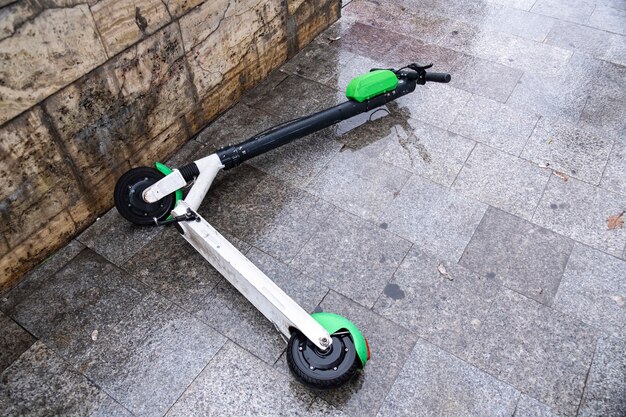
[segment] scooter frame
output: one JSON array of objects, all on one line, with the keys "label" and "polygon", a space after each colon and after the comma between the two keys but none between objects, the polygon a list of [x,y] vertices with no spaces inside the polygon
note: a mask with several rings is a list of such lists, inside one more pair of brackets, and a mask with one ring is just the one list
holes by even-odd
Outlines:
[{"label": "scooter frame", "polygon": [[[383,86],[371,88],[374,84],[368,84],[346,102],[311,115],[287,122],[259,134],[239,144],[225,147],[212,154],[177,169],[166,171],[164,177],[150,181],[144,168],[129,171],[116,184],[116,207],[128,220],[145,225],[150,223],[149,215],[155,214],[153,222],[158,225],[173,223],[182,236],[251,303],[273,324],[289,343],[287,360],[294,360],[294,352],[303,351],[304,344],[292,345],[294,337],[302,343],[300,332],[317,350],[316,355],[326,356],[329,361],[340,352],[350,352],[341,337],[348,331],[362,369],[370,355],[367,341],[354,325],[346,319],[330,314],[332,323],[326,322],[320,317],[315,318],[301,307],[203,218],[197,211],[220,170],[232,168],[251,158],[286,144],[294,140],[360,114],[377,108],[414,91],[417,84],[423,84],[427,81],[446,83],[450,81],[450,74],[425,72],[433,65],[423,66],[412,64],[399,70],[383,70],[360,79],[375,82],[380,79]],[[296,375],[304,382],[316,387],[318,383],[327,387],[338,386],[325,382],[324,377],[314,384],[308,375]],[[184,200],[176,201],[170,196],[182,195],[179,191],[193,180],[193,184]],[[160,200],[172,202],[171,218],[162,221],[169,209]],[[351,371],[338,363],[333,369],[339,372]],[[339,348],[332,351],[333,338],[338,337]],[[123,179],[127,176],[138,181],[130,185]],[[337,385],[348,380],[342,377],[336,378]],[[142,210],[138,218],[132,207]],[[141,173],[140,178],[133,177],[137,172]],[[158,207],[153,212],[148,206]],[[315,367],[311,365],[310,370],[315,371]]]}]

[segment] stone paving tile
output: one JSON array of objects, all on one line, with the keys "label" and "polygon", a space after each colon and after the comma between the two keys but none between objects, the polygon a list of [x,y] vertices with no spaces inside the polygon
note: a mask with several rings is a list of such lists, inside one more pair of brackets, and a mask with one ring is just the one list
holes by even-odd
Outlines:
[{"label": "stone paving tile", "polygon": [[167,413],[166,417],[186,417],[192,415],[215,415],[225,413],[234,416],[261,416],[265,415],[282,416],[293,416],[306,415],[306,410],[315,401],[315,396],[308,390],[287,376],[277,371],[231,342],[227,342],[224,346]]},{"label": "stone paving tile", "polygon": [[[270,365],[274,363],[285,349],[286,345],[283,339],[272,324],[249,302],[232,286],[226,280],[222,280],[205,300],[196,307],[196,316],[206,323]],[[312,312],[328,292],[328,288],[315,281],[308,276],[274,259],[253,247],[247,255],[250,260],[307,311]]]},{"label": "stone paving tile", "polygon": [[608,33],[602,30],[592,28],[585,26],[572,23],[559,21],[554,26],[548,35],[545,41],[546,43],[566,49],[574,49],[588,53],[596,57],[610,61],[617,64],[626,65],[626,37],[616,34]]},{"label": "stone paving tile", "polygon": [[535,4],[536,0],[488,0],[493,3],[518,9],[522,10],[529,11],[532,7]]},{"label": "stone paving tile", "polygon": [[367,339],[371,350],[371,357],[363,371],[356,378],[337,390],[319,393],[319,396],[348,415],[355,416],[374,416],[392,385],[416,341],[416,336],[402,328],[383,318],[369,310],[334,292],[330,291],[320,306],[322,311],[332,312],[346,317],[354,323]]},{"label": "stone paving tile", "polygon": [[443,84],[432,83],[421,86],[417,86],[416,91],[410,95],[399,98],[396,102],[402,108],[406,108],[409,110],[411,117],[444,129],[449,127],[470,98],[471,94],[466,91],[462,90]]},{"label": "stone paving tile", "polygon": [[519,393],[517,390],[436,347],[420,340],[415,346],[402,371],[395,382],[377,416],[458,416],[475,417],[479,416],[492,417],[498,416],[507,417],[513,414]]},{"label": "stone paving tile", "polygon": [[626,373],[626,350],[624,340],[607,337],[603,337],[599,339],[578,415],[582,417],[603,416],[619,416],[626,415]]},{"label": "stone paving tile", "polygon": [[509,290],[503,290],[492,305],[487,318],[467,355],[470,362],[501,380],[512,385],[521,391],[537,399],[564,415],[574,415],[578,406],[595,346],[595,331],[583,324]]},{"label": "stone paving tile", "polygon": [[277,117],[279,121],[286,121],[305,116],[324,109],[339,103],[335,90],[320,83],[303,78],[296,75],[290,75],[285,79],[264,95],[260,95],[256,100],[249,99],[242,102]]},{"label": "stone paving tile", "polygon": [[601,189],[571,178],[566,182],[555,176],[551,176],[542,198],[533,217],[532,222],[561,234],[619,257],[626,243],[626,229],[608,230],[606,220],[609,216],[616,215],[622,212],[626,206],[626,197]]},{"label": "stone paving tile", "polygon": [[508,98],[515,87],[523,72],[503,65],[482,59],[469,55],[461,54],[457,58],[450,70],[452,77],[450,85],[454,87],[504,103]]},{"label": "stone paving tile", "polygon": [[558,288],[573,246],[571,240],[512,215],[490,207],[476,230],[459,263],[480,275],[495,279],[507,287],[544,304],[551,305]]},{"label": "stone paving tile", "polygon": [[[239,194],[237,200],[225,211],[218,224],[222,229],[243,240],[255,246],[280,260],[287,262],[293,258],[333,209],[332,205],[300,189],[291,186],[270,176],[265,176],[254,189],[243,195]],[[208,221],[212,223],[209,216]]]},{"label": "stone paving tile", "polygon": [[407,41],[407,37],[398,33],[361,23],[357,21],[349,28],[335,44],[337,48],[346,51],[376,60],[380,59],[387,56],[390,50],[390,45],[395,45]]},{"label": "stone paving tile", "polygon": [[542,15],[508,7],[501,7],[496,13],[489,16],[480,24],[497,31],[521,37],[527,39],[539,42],[543,42],[553,26],[556,20],[552,18]]},{"label": "stone paving tile", "polygon": [[112,208],[76,238],[82,243],[115,264],[120,266],[125,262],[132,257],[152,239],[162,232],[162,228],[146,226],[137,226],[122,217],[115,208]]},{"label": "stone paving tile", "polygon": [[289,74],[279,69],[273,71],[260,83],[256,87],[249,90],[244,93],[239,102],[249,106],[253,106],[264,101],[268,95],[272,93],[273,90],[287,78]]},{"label": "stone paving tile", "polygon": [[626,10],[620,10],[610,7],[597,5],[589,18],[588,25],[607,31],[626,35]]},{"label": "stone paving tile", "polygon": [[49,277],[59,270],[85,248],[80,242],[74,240],[45,260],[27,274],[11,289],[0,297],[0,310],[10,315],[13,308],[32,293],[45,284]]},{"label": "stone paving tile", "polygon": [[550,176],[550,171],[539,167],[531,163],[478,143],[474,149],[451,187],[463,194],[526,219],[530,220],[541,197],[546,184]]},{"label": "stone paving tile", "polygon": [[596,185],[599,184],[613,145],[613,141],[600,133],[588,128],[577,127],[565,121],[542,117],[525,146],[521,156],[540,165],[546,165],[555,170]]},{"label": "stone paving tile", "polygon": [[366,219],[375,220],[380,214],[398,194],[410,176],[410,172],[357,151],[346,150],[337,154],[311,183],[305,188],[311,193],[343,209]]},{"label": "stone paving tile", "polygon": [[[125,269],[149,287],[176,304],[188,310],[192,309],[208,295],[222,277],[173,227],[168,229],[153,240],[136,255],[124,265]],[[236,247],[244,253],[249,249],[249,245],[231,236],[224,236]]]},{"label": "stone paving tile", "polygon": [[357,55],[350,52],[334,46],[332,43],[322,42],[312,42],[282,66],[281,70],[291,74],[295,74],[301,77],[321,83],[333,88],[337,88],[337,80],[344,78],[344,74],[354,69],[349,67],[349,62],[354,59]]},{"label": "stone paving tile", "polygon": [[621,194],[626,195],[626,143],[619,143],[615,142],[613,146],[609,159],[600,183],[601,187]]},{"label": "stone paving tile", "polygon": [[[235,235],[229,227],[232,223],[232,217],[241,201],[247,197],[267,175],[263,172],[255,168],[248,164],[244,164],[227,171],[220,171],[214,181],[208,193],[198,211],[211,225],[221,231],[229,233],[240,239],[243,237]],[[204,156],[201,152],[198,157]]]},{"label": "stone paving tile", "polygon": [[242,103],[238,103],[210,124],[199,133],[196,138],[197,141],[208,146],[213,151],[225,146],[241,142],[279,123],[277,118],[257,109],[248,106]]},{"label": "stone paving tile", "polygon": [[459,54],[455,51],[441,46],[429,44],[423,44],[412,38],[407,38],[402,40],[390,48],[386,56],[385,61],[395,68],[400,68],[414,62],[421,64],[433,64],[432,71],[437,72],[449,72],[457,58]]},{"label": "stone paving tile", "polygon": [[[405,20],[404,16],[401,20],[399,16],[404,13],[404,9],[403,5],[392,2],[382,2],[366,0],[353,0],[348,3],[344,1],[344,4],[342,8],[340,21],[355,22],[359,22],[371,26],[394,31],[397,27],[397,22]],[[400,33],[405,33],[401,30],[395,30]]]},{"label": "stone paving tile", "polygon": [[0,311],[0,373],[12,363],[37,340],[22,328],[10,318]]},{"label": "stone paving tile", "polygon": [[523,394],[522,394],[519,400],[513,417],[558,417],[561,416],[557,414],[549,407],[534,399]]},{"label": "stone paving tile", "polygon": [[[425,253],[413,247],[409,252],[372,309],[379,314],[412,331],[419,336],[453,353],[465,352],[478,332],[487,315],[491,303],[501,288],[493,279],[481,277],[454,263],[442,261]],[[439,271],[441,264],[448,275],[444,276]]]},{"label": "stone paving tile", "polygon": [[225,338],[185,312],[181,308],[174,306],[159,295],[151,293],[107,334],[95,341],[80,365],[80,370],[90,379],[136,415],[141,416],[163,415],[202,370],[225,342]]},{"label": "stone paving tile", "polygon": [[92,334],[95,330],[102,335],[108,331],[143,298],[147,288],[124,272],[89,249],[85,249],[58,272],[51,276],[13,309],[11,317],[32,334],[43,341],[66,359],[73,363],[79,362],[86,350],[93,344]]},{"label": "stone paving tile", "polygon": [[484,204],[467,198],[438,185],[414,175],[388,209],[379,217],[381,226],[415,243],[420,248],[436,256],[446,259],[458,261],[487,208]]},{"label": "stone paving tile", "polygon": [[467,50],[461,51],[484,59],[489,60],[524,71],[535,68],[540,63],[540,71],[544,74],[555,76],[561,73],[563,68],[568,62],[573,52],[556,47],[520,38],[516,36],[491,31],[483,30],[474,39],[470,39]]},{"label": "stone paving tile", "polygon": [[503,104],[478,96],[472,96],[450,127],[451,131],[504,151],[516,156],[520,154],[533,130],[539,118],[531,112],[517,110]]},{"label": "stone paving tile", "polygon": [[507,101],[507,105],[546,116],[565,119],[574,122],[578,121],[585,105],[587,98],[586,90],[588,89],[586,80],[581,76],[574,77],[568,73],[560,76],[548,76],[536,71],[536,73],[525,73],[520,80]]},{"label": "stone paving tile", "polygon": [[343,145],[336,139],[332,129],[325,129],[320,131],[252,159],[249,163],[253,166],[295,186],[304,188],[332,159]]},{"label": "stone paving tile", "polygon": [[329,404],[325,401],[318,397],[315,400],[308,409],[306,414],[309,416],[322,417],[330,416],[337,417],[348,417],[348,415],[335,407]]},{"label": "stone paving tile", "polygon": [[407,7],[403,13],[395,20],[393,21],[393,25],[390,29],[427,44],[437,44],[439,39],[446,34],[448,30],[454,23],[454,21],[445,17],[431,14],[426,11],[411,7]]},{"label": "stone paving tile", "polygon": [[293,260],[290,265],[329,287],[367,307],[371,307],[410,248],[410,243],[376,226],[357,217],[336,209],[324,222]]},{"label": "stone paving tile", "polygon": [[395,133],[386,138],[387,145],[381,154],[381,158],[390,163],[410,171],[445,186],[450,187],[476,143],[466,138],[414,119],[408,119],[405,123],[394,126]]},{"label": "stone paving tile", "polygon": [[0,414],[7,417],[55,416],[124,417],[131,417],[130,413],[75,370],[41,342],[37,342],[0,375]]},{"label": "stone paving tile", "polygon": [[563,20],[573,22],[584,24],[586,23],[594,10],[595,6],[594,2],[591,0],[537,0],[531,10],[531,11],[535,13],[553,17]]},{"label": "stone paving tile", "polygon": [[596,327],[616,337],[626,338],[626,316],[625,312],[626,304],[626,262],[578,243],[574,248],[570,258],[554,302],[554,308]]}]

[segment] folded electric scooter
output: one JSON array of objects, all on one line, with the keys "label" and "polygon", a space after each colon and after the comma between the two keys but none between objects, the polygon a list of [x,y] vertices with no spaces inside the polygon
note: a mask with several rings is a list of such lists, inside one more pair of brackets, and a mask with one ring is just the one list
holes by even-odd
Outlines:
[{"label": "folded electric scooter", "polygon": [[[131,169],[118,180],[114,193],[115,207],[124,218],[138,225],[162,225],[173,224],[185,239],[268,319],[288,341],[287,362],[294,376],[305,385],[318,389],[336,388],[350,380],[370,359],[370,350],[367,340],[353,323],[341,316],[325,312],[310,314],[302,308],[197,213],[200,206],[218,172],[236,167],[245,161],[302,137],[383,105],[414,91],[418,84],[423,85],[428,81],[446,83],[450,81],[450,74],[426,72],[433,65],[423,66],[412,64],[400,69],[375,69],[352,80],[346,90],[348,101],[317,113],[281,124],[236,145],[227,146],[208,156],[177,169],[172,170],[160,163],[155,164],[156,168],[143,167]],[[184,199],[182,190],[190,181],[194,183]]]}]

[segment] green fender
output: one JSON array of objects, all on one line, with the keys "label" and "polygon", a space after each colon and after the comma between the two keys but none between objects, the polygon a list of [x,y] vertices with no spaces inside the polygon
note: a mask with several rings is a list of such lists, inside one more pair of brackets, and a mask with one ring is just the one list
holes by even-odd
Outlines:
[{"label": "green fender", "polygon": [[[160,172],[165,175],[168,175],[174,171],[164,164],[159,162],[155,162],[155,168]],[[180,189],[175,192],[175,200],[174,206],[175,208],[178,203],[183,197],[183,193],[181,189]],[[169,217],[168,215],[168,220],[172,218],[171,214]]]},{"label": "green fender", "polygon": [[348,319],[336,314],[325,312],[320,312],[318,313],[313,313],[312,317],[319,323],[332,335],[332,334],[344,329],[350,332],[359,358],[361,362],[361,368],[364,367],[369,358],[369,347],[365,338],[358,328]]}]

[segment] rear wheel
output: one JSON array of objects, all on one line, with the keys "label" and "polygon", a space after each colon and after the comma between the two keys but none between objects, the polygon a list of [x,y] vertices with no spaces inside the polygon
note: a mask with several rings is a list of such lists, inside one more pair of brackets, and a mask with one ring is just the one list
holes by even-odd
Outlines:
[{"label": "rear wheel", "polygon": [[348,331],[340,331],[331,335],[332,343],[329,349],[322,351],[309,340],[300,332],[300,331],[295,330],[292,334],[287,347],[287,362],[294,376],[303,384],[313,389],[329,389],[338,388],[350,380],[356,375],[361,363],[351,336]]},{"label": "rear wheel", "polygon": [[145,167],[141,167],[132,169],[121,176],[116,184],[114,192],[114,199],[115,205],[119,213],[126,219],[135,224],[145,226],[150,225],[154,225],[154,219],[162,220],[168,217],[175,205],[175,195],[171,194],[154,203],[148,203],[143,200],[142,195],[145,189],[149,187],[164,177],[165,175],[153,168]]}]

